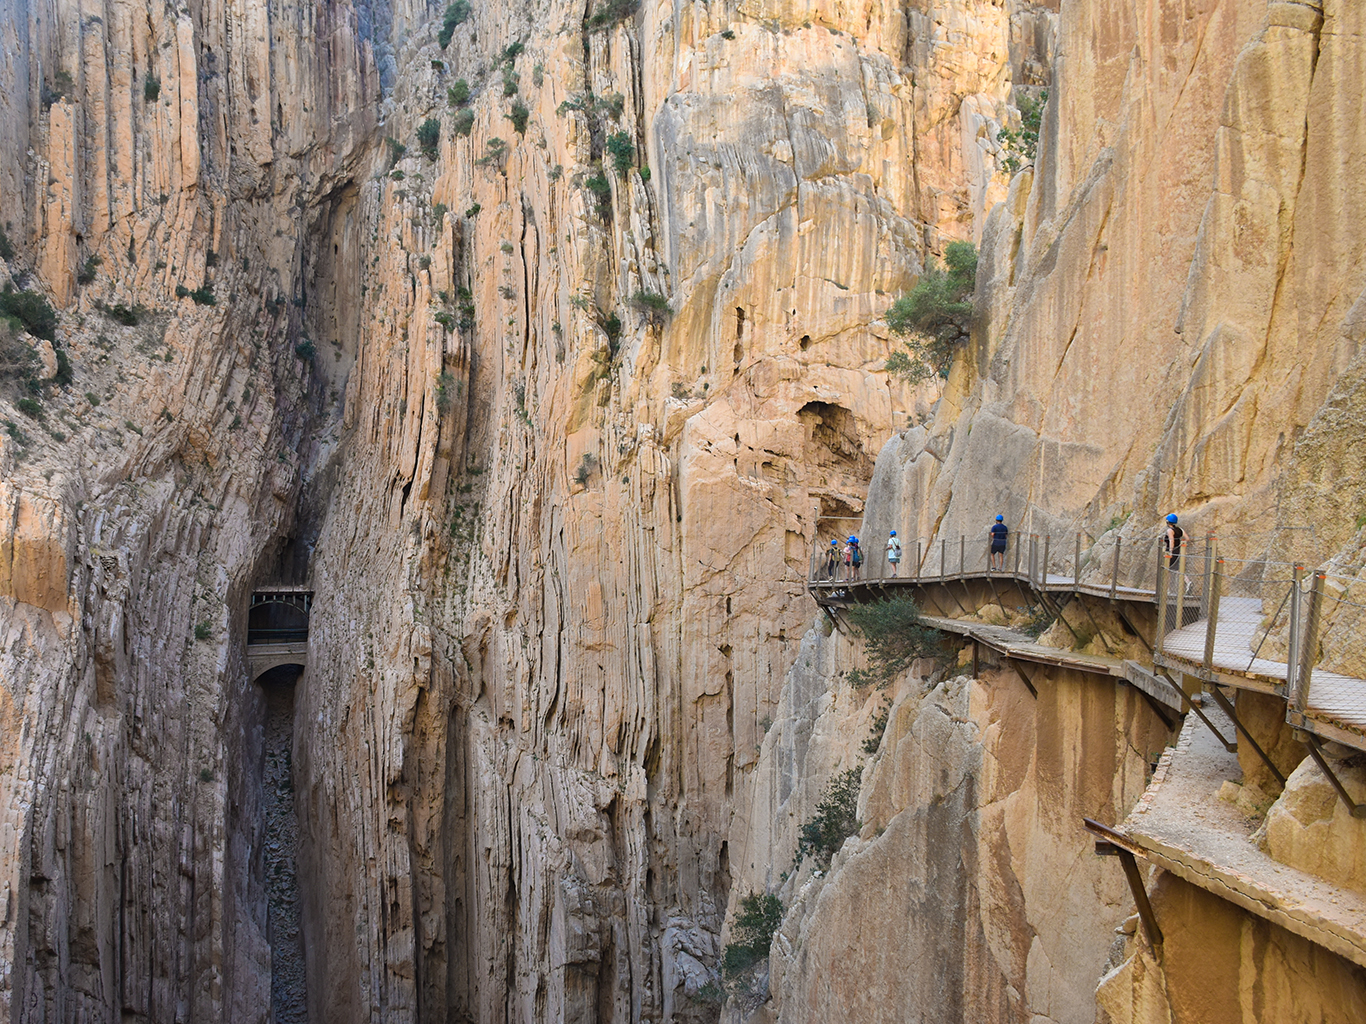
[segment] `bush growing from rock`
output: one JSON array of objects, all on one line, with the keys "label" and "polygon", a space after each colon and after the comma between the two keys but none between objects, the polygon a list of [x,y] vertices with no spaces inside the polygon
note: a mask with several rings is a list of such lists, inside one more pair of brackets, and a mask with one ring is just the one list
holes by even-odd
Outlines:
[{"label": "bush growing from rock", "polygon": [[472,7],[469,0],[456,0],[446,8],[443,20],[443,25],[438,34],[438,42],[441,49],[446,49],[450,42],[456,27],[468,20],[472,13]]},{"label": "bush growing from rock", "polygon": [[864,640],[872,681],[886,681],[907,668],[916,658],[937,656],[942,652],[939,635],[936,631],[921,624],[920,611],[914,601],[907,596],[850,607],[847,613],[851,623]]},{"label": "bush growing from rock", "polygon": [[439,152],[440,132],[440,121],[434,118],[427,118],[417,130],[416,137],[423,154],[429,159],[435,160]]},{"label": "bush growing from rock", "polygon": [[936,375],[947,376],[956,346],[968,338],[974,313],[973,293],[978,256],[974,246],[967,242],[952,242],[946,247],[944,267],[933,263],[927,267],[915,287],[891,306],[884,317],[892,333],[907,338],[905,351],[894,352],[884,368],[912,385],[918,384]]},{"label": "bush growing from rock", "polygon": [[802,825],[799,836],[798,857],[811,856],[824,866],[830,859],[848,837],[857,833],[861,827],[857,814],[857,801],[860,784],[861,769],[855,766],[833,778],[813,818]]},{"label": "bush growing from rock", "polygon": [[733,942],[726,946],[722,960],[723,975],[731,980],[768,956],[773,936],[781,924],[784,910],[778,896],[751,892],[740,900],[739,910],[732,929]]}]

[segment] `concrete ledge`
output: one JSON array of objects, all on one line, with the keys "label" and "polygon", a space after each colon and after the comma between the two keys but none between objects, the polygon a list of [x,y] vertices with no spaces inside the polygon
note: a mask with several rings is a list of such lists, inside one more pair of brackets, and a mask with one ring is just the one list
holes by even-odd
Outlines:
[{"label": "concrete ledge", "polygon": [[[1235,806],[1217,796],[1224,781],[1242,778],[1236,754],[1226,751],[1200,720],[1190,715],[1174,749],[1169,751],[1146,794],[1118,830],[1145,859],[1189,882],[1366,968],[1366,895],[1342,889],[1311,874],[1283,864],[1262,851],[1252,837],[1261,821],[1245,817]],[[1234,727],[1215,706],[1204,709],[1216,726],[1232,735]]]}]

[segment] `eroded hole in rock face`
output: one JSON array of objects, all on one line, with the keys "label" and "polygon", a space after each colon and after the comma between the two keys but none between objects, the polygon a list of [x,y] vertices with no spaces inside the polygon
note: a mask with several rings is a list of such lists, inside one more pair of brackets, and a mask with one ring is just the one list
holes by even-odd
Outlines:
[{"label": "eroded hole in rock face", "polygon": [[265,699],[262,774],[263,855],[267,909],[267,935],[272,955],[271,1003],[274,1024],[308,1024],[305,984],[305,954],[301,921],[301,903],[297,869],[299,833],[292,772],[292,757],[295,684],[301,672],[300,666],[288,665],[270,670],[257,679]]}]

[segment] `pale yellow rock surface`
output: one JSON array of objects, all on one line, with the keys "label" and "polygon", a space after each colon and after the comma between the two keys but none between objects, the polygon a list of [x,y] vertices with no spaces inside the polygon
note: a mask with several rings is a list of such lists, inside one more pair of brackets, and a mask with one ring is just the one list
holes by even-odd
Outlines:
[{"label": "pale yellow rock surface", "polygon": [[1165,937],[1160,962],[1139,939],[1127,938],[1122,959],[1105,975],[1095,995],[1101,1018],[1119,1024],[1240,1024],[1248,1020],[1340,1024],[1357,1021],[1366,1011],[1366,971],[1339,957],[1170,874],[1160,873],[1150,890],[1154,909]]},{"label": "pale yellow rock surface", "polygon": [[[37,9],[0,0],[0,200],[19,268],[58,305],[76,382],[47,399],[42,423],[0,405],[28,441],[0,433],[0,1014],[15,1019],[267,1020],[274,958],[266,917],[260,755],[264,699],[246,670],[246,602],[257,584],[307,578],[315,592],[308,669],[296,689],[292,751],[310,1014],[314,1020],[715,1020],[707,995],[736,893],[773,880],[829,772],[857,757],[872,707],[799,664],[812,611],[801,584],[814,543],[849,528],[821,516],[899,516],[911,534],[960,529],[993,502],[1032,526],[1176,504],[1218,522],[1274,523],[1277,470],[1355,352],[1346,311],[1361,292],[1350,139],[1358,127],[1354,10],[1331,3],[1324,15],[1213,0],[1176,16],[1156,5],[986,3],[643,6],[627,21],[588,32],[583,5],[481,5],[440,51],[438,9],[411,3],[161,8],[130,0]],[[1104,957],[1088,943],[1127,913],[1121,881],[1088,859],[1074,893],[1051,864],[1085,846],[1073,827],[1082,807],[1121,811],[1141,787],[1143,751],[1124,749],[1133,710],[1114,695],[1030,709],[1009,679],[957,683],[934,700],[906,694],[864,798],[872,824],[784,930],[813,940],[781,968],[781,1000],[759,1014],[815,1021],[849,994],[817,992],[835,957],[830,921],[862,905],[852,880],[910,860],[909,877],[930,867],[926,827],[938,794],[973,870],[943,909],[969,946],[960,1005],[1081,1019]],[[925,427],[936,390],[912,393],[881,370],[892,343],[877,318],[952,238],[981,238],[989,318]],[[995,134],[1018,87],[1053,89],[1038,167],[1007,182]],[[606,200],[589,191],[610,134],[636,143],[632,170],[605,169]],[[457,135],[445,90],[462,76],[475,88],[469,135]],[[497,55],[511,43],[527,133],[515,129]],[[1310,466],[1328,466],[1348,423],[1321,416]],[[914,729],[953,745],[952,790]],[[436,160],[423,156],[414,133],[429,116],[442,122]],[[673,312],[655,327],[631,300],[661,295]],[[131,328],[101,314],[95,302],[145,308]],[[1259,239],[1234,267],[1243,207]],[[1260,363],[1228,339],[1270,338]],[[74,281],[88,255],[103,259],[93,285]],[[1007,707],[1033,734],[1001,726]]]}]

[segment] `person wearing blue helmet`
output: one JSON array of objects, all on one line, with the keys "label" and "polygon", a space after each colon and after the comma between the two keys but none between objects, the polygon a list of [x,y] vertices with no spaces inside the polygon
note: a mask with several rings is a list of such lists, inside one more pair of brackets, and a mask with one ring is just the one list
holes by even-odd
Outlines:
[{"label": "person wearing blue helmet", "polygon": [[890,568],[892,577],[898,576],[898,566],[901,559],[902,549],[895,530],[891,530],[886,548],[886,555]]},{"label": "person wearing blue helmet", "polygon": [[989,560],[989,570],[1004,570],[1006,549],[1008,540],[1008,528],[1005,524],[1003,515],[998,514],[989,530],[990,543]]},{"label": "person wearing blue helmet", "polygon": [[1162,546],[1167,553],[1169,569],[1178,569],[1181,550],[1184,543],[1184,532],[1178,524],[1178,517],[1175,513],[1171,513],[1166,516],[1166,525],[1161,538]]},{"label": "person wearing blue helmet", "polygon": [[837,539],[831,538],[824,565],[824,575],[827,580],[834,581],[837,576],[839,561],[839,548]]},{"label": "person wearing blue helmet", "polygon": [[857,580],[859,576],[859,571],[863,560],[858,538],[854,535],[850,535],[844,549],[844,556],[846,571],[846,579]]}]

